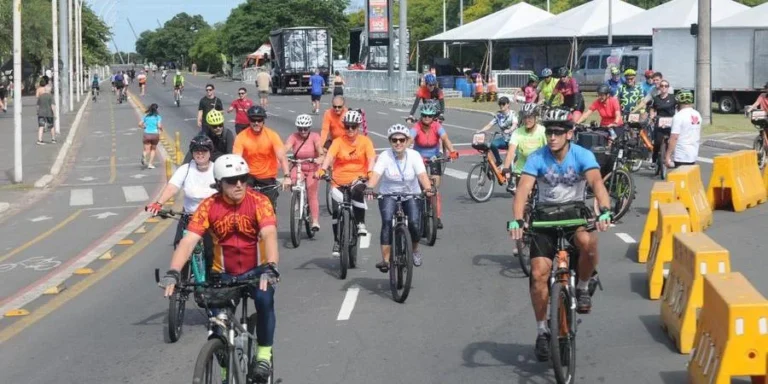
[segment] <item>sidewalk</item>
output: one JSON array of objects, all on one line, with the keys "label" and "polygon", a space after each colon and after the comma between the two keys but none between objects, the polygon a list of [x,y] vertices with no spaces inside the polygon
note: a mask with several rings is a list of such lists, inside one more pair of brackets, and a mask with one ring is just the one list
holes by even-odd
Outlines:
[{"label": "sidewalk", "polygon": [[79,105],[75,100],[75,109],[71,112],[64,112],[66,108],[61,112],[61,131],[57,138],[57,144],[51,144],[50,132],[45,132],[43,136],[44,145],[36,145],[38,131],[36,98],[32,96],[24,96],[22,102],[22,182],[14,185],[14,122],[13,113],[15,106],[11,102],[6,113],[0,112],[0,142],[0,193],[0,214],[8,209],[10,205],[18,202],[35,189],[35,183],[44,176],[50,174],[52,167],[65,143],[78,111],[88,96],[82,97]]}]

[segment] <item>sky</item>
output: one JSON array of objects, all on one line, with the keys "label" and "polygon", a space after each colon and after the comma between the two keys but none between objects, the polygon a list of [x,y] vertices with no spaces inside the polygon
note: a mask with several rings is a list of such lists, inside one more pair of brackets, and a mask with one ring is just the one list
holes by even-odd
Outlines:
[{"label": "sky", "polygon": [[[232,9],[245,0],[129,0],[86,0],[97,15],[101,13],[102,17],[111,28],[114,34],[114,40],[121,52],[134,52],[136,39],[127,21],[129,18],[138,37],[144,30],[153,30],[158,28],[158,21],[161,26],[178,13],[185,12],[191,15],[200,14],[210,25],[225,21]],[[357,8],[363,6],[365,0],[350,0],[351,8]],[[114,43],[109,42],[109,48],[112,52],[116,51]]]}]

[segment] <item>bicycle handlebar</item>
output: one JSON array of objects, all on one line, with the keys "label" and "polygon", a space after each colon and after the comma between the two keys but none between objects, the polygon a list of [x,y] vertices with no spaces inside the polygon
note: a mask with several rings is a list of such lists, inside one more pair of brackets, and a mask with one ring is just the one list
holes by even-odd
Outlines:
[{"label": "bicycle handlebar", "polygon": [[292,163],[298,164],[309,163],[315,163],[315,162],[317,158],[299,159],[294,158],[292,157],[288,157],[288,161]]},{"label": "bicycle handlebar", "polygon": [[164,219],[169,219],[180,220],[179,216],[183,217],[185,216],[189,216],[191,215],[187,213],[174,211],[173,209],[170,209],[166,210],[162,210],[158,211],[157,216],[158,216]]},{"label": "bicycle handlebar", "polygon": [[424,191],[419,193],[391,193],[383,194],[379,193],[375,193],[372,195],[378,199],[379,199],[387,197],[393,197],[401,199],[410,197],[418,199],[426,197],[425,196]]}]

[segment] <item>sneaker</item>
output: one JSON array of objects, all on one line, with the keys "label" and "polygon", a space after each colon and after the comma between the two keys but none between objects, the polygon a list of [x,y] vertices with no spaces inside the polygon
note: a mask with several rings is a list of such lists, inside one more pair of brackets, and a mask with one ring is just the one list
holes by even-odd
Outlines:
[{"label": "sneaker", "polygon": [[259,383],[266,383],[272,374],[272,369],[270,361],[266,360],[254,360],[251,364],[249,371],[249,375],[254,382]]},{"label": "sneaker", "polygon": [[56,144],[58,142],[54,139],[52,139],[51,142],[52,144]]},{"label": "sneaker", "polygon": [[514,195],[516,191],[516,184],[512,183],[509,183],[506,188],[507,192],[511,193]]},{"label": "sneaker", "polygon": [[443,228],[443,224],[441,220],[441,218],[437,218],[436,221],[436,225],[437,229],[442,230]]},{"label": "sneaker", "polygon": [[378,269],[383,273],[387,273],[389,270],[389,263],[385,261],[382,261],[378,263],[374,266]]},{"label": "sneaker", "polygon": [[332,256],[337,258],[340,257],[340,246],[338,242],[334,242],[332,250]]},{"label": "sneaker", "polygon": [[357,226],[358,236],[366,236],[368,233],[366,227],[367,226],[363,223],[359,223]]},{"label": "sneaker", "polygon": [[151,169],[155,169],[155,166],[152,164],[150,164],[146,166],[148,167],[146,168]]},{"label": "sneaker", "polygon": [[422,265],[422,257],[421,252],[414,252],[413,255],[413,263],[415,267],[418,267]]},{"label": "sneaker", "polygon": [[576,309],[579,314],[587,314],[591,312],[592,302],[591,297],[587,289],[577,289],[576,295],[577,297],[577,307]]},{"label": "sneaker", "polygon": [[46,144],[41,140],[39,140],[35,143],[38,145],[42,145]]},{"label": "sneaker", "polygon": [[550,337],[551,337],[549,333],[542,333],[537,336],[535,343],[535,347],[534,352],[536,357],[539,362],[545,362],[549,360],[550,354]]}]

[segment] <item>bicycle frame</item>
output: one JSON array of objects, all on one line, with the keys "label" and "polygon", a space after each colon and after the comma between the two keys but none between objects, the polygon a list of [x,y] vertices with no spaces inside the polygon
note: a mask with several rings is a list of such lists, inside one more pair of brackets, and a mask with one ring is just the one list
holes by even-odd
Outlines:
[{"label": "bicycle frame", "polygon": [[[491,170],[494,174],[499,185],[503,185],[507,183],[507,178],[503,174],[498,168],[498,164],[496,164],[494,157],[490,149],[490,144],[489,148],[483,150],[477,149],[483,156],[481,162],[486,170],[488,169],[488,165],[490,165]],[[494,132],[491,138],[490,142],[492,143],[495,139],[502,132]]]}]

